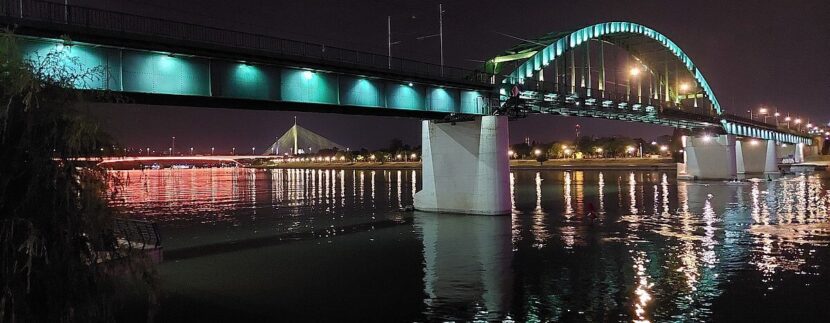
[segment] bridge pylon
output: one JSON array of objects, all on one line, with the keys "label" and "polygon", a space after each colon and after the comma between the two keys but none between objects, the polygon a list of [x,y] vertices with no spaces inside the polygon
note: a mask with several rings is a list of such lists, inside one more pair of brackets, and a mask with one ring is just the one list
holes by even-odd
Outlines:
[{"label": "bridge pylon", "polygon": [[422,124],[422,161],[423,189],[415,194],[414,208],[421,211],[487,215],[498,215],[509,214],[512,208],[510,196],[509,171],[509,162],[506,150],[509,144],[508,120],[507,116],[481,116],[467,122],[438,122],[425,120]]}]

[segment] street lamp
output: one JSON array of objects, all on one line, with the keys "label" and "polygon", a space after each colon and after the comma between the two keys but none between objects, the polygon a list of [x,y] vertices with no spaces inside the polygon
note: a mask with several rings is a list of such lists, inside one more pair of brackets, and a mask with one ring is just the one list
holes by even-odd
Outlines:
[{"label": "street lamp", "polygon": [[190,147],[190,154],[192,157],[194,149],[193,147]]},{"label": "street lamp", "polygon": [[255,147],[252,147],[252,155],[256,154],[255,153]]},{"label": "street lamp", "polygon": [[536,149],[535,148],[534,153],[536,156],[540,156],[542,152],[541,151],[540,149]]},{"label": "street lamp", "polygon": [[235,155],[235,147],[232,147],[232,155]]},{"label": "street lamp", "polygon": [[638,84],[638,103],[642,103],[641,102],[642,89],[640,79],[637,77],[639,76],[641,72],[640,68],[635,66],[636,67],[632,67],[629,71],[629,75],[628,94],[629,98],[626,99],[630,101],[630,86],[631,78],[633,78],[637,79]]},{"label": "street lamp", "polygon": [[759,111],[759,115],[762,115],[763,117],[763,121],[765,124],[768,116],[768,109],[766,108],[760,108]]},{"label": "street lamp", "polygon": [[508,156],[509,158],[513,158],[515,153],[513,150],[508,150]]},{"label": "street lamp", "polygon": [[211,147],[211,155],[214,155],[214,147]]}]

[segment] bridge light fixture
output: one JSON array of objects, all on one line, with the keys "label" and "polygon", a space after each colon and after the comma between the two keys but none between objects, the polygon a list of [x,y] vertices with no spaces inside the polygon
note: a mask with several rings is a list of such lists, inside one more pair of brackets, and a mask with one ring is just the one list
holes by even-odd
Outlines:
[{"label": "bridge light fixture", "polygon": [[797,124],[799,124],[803,121],[799,118],[796,118],[794,122]]},{"label": "bridge light fixture", "polygon": [[807,126],[807,128],[812,128],[813,126],[813,125],[809,123],[805,126]]},{"label": "bridge light fixture", "polygon": [[639,75],[641,71],[639,67],[632,67],[629,71],[629,73],[630,75],[635,77]]},{"label": "bridge light fixture", "polygon": [[766,114],[768,113],[768,109],[766,108],[760,108],[759,111],[760,114]]},{"label": "bridge light fixture", "polygon": [[702,140],[705,142],[709,142],[712,138],[711,136],[707,134],[702,137]]},{"label": "bridge light fixture", "polygon": [[683,93],[687,92],[691,89],[691,85],[688,83],[684,82],[680,84],[679,89],[681,93]]},{"label": "bridge light fixture", "polygon": [[412,82],[408,82],[408,86],[411,87],[413,86],[413,83]]},{"label": "bridge light fixture", "polygon": [[791,117],[788,116],[783,119],[788,122],[792,120]]},{"label": "bridge light fixture", "polygon": [[759,141],[755,139],[752,139],[750,142],[751,145],[756,146],[759,144]]},{"label": "bridge light fixture", "polygon": [[306,71],[303,72],[303,77],[307,80],[309,80],[313,78],[314,74],[314,72],[306,70]]}]

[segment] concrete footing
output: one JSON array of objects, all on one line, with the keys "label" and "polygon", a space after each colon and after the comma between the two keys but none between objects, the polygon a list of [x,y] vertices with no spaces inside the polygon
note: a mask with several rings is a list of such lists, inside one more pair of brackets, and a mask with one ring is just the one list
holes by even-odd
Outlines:
[{"label": "concrete footing", "polygon": [[509,144],[507,116],[484,116],[468,122],[448,123],[437,123],[433,121],[422,121],[422,162],[423,188],[415,194],[414,208],[422,211],[488,215],[510,214],[511,208],[509,181],[509,163],[506,150]]},{"label": "concrete footing", "polygon": [[737,172],[736,136],[732,135],[720,135],[718,136],[706,136],[698,137],[684,136],[682,142],[684,150],[684,167],[678,167],[678,178],[683,179],[731,179],[736,178]]},{"label": "concrete footing", "polygon": [[779,172],[778,168],[777,153],[777,144],[772,140],[748,139],[741,141],[736,141],[736,158],[737,173],[742,174],[775,173]]},{"label": "concrete footing", "polygon": [[795,160],[803,160],[803,145],[779,146],[774,140],[768,140],[745,138],[738,140],[732,135],[723,135],[715,137],[683,137],[684,153],[684,163],[678,166],[678,179],[729,179],[736,178],[738,174],[770,174],[779,172],[778,163],[782,155],[789,156]]}]

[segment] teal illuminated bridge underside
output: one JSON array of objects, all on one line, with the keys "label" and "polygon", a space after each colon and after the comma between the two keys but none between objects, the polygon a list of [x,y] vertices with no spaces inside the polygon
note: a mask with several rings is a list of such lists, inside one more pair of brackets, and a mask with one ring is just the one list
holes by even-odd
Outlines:
[{"label": "teal illuminated bridge underside", "polygon": [[[573,31],[552,33],[536,40],[520,44],[488,62],[483,70],[472,71],[312,44],[101,10],[33,0],[22,0],[0,8],[0,21],[6,25],[16,24],[20,47],[26,57],[34,61],[50,55],[60,57],[61,67],[79,72],[93,68],[101,70],[99,77],[74,84],[76,88],[125,92],[128,98],[146,98],[154,104],[254,108],[438,118],[451,114],[486,115],[504,107],[513,86],[521,86],[518,97],[531,111],[649,123],[701,131],[710,131],[791,143],[812,143],[810,136],[727,114],[701,72],[679,46],[663,35],[643,25],[627,22],[600,23]],[[591,43],[616,45],[637,58],[649,77],[648,92],[632,96],[632,84],[624,96],[608,88],[603,57],[600,63],[603,70],[592,69]],[[694,83],[693,90],[684,94],[675,80],[685,76]],[[581,45],[586,54],[578,73],[574,63],[574,54]],[[543,70],[559,67],[552,82],[544,80]],[[683,72],[670,71],[669,64],[682,67]],[[693,110],[683,105],[688,101],[694,101]],[[72,41],[60,39],[62,35],[71,35]],[[698,100],[709,102],[698,107]]]},{"label": "teal illuminated bridge underside", "polygon": [[69,45],[60,40],[40,38],[21,38],[20,47],[29,59],[37,60],[50,55],[60,56],[66,69],[76,69],[78,73],[94,68],[102,68],[102,74],[89,81],[76,84],[78,88],[140,93],[227,98],[295,103],[346,106],[447,113],[486,114],[488,90],[463,88],[444,85],[358,75],[353,73],[332,72],[314,68],[293,67],[227,60],[189,55],[136,49],[120,48],[75,42]]}]

